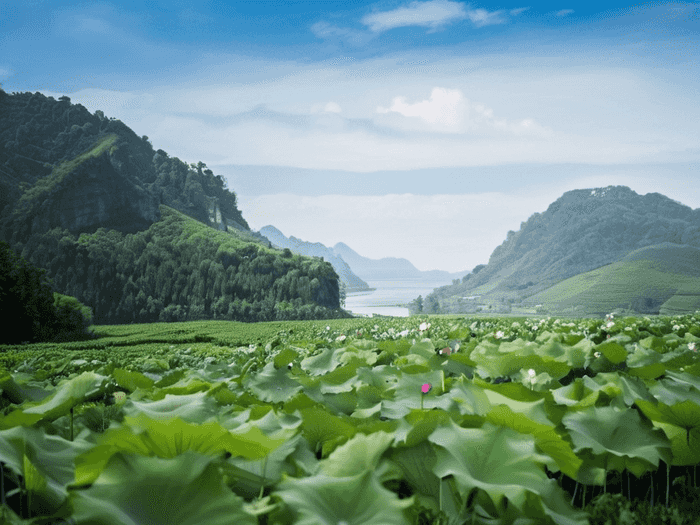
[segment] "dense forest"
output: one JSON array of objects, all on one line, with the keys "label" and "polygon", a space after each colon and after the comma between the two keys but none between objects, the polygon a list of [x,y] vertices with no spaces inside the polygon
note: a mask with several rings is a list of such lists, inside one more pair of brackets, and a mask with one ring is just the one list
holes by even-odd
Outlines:
[{"label": "dense forest", "polygon": [[38,93],[6,93],[0,89],[0,187],[1,193],[0,238],[31,264],[45,270],[55,292],[73,297],[92,309],[94,324],[215,319],[255,321],[344,317],[350,315],[340,309],[339,278],[331,265],[319,258],[299,257],[286,250],[274,250],[267,239],[251,231],[237,206],[235,191],[229,190],[223,176],[214,175],[204,163],[188,164],[162,150],[154,150],[147,137],[139,137],[119,120],[108,118],[100,111],[91,112],[64,96],[57,100]]}]

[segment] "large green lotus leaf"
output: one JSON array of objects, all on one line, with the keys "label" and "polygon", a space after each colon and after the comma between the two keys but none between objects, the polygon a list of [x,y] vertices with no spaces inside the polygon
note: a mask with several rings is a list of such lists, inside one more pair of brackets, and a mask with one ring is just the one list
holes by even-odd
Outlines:
[{"label": "large green lotus leaf", "polygon": [[74,480],[74,459],[80,454],[90,449],[93,445],[81,438],[71,442],[57,436],[47,435],[37,428],[18,427],[0,432],[0,460],[13,471],[24,478],[25,488],[32,492],[32,508],[35,515],[37,509],[41,509],[42,513],[49,514],[58,510],[68,494],[65,487]]},{"label": "large green lotus leaf", "polygon": [[361,366],[373,366],[377,361],[378,355],[375,351],[359,349],[351,346],[344,348],[342,353],[339,354],[339,360],[342,365],[352,362],[356,362]]},{"label": "large green lotus leaf", "polygon": [[624,346],[617,342],[608,341],[596,345],[595,349],[606,357],[607,360],[614,364],[618,364],[624,362],[627,357],[627,351]]},{"label": "large green lotus leaf", "polygon": [[573,368],[583,368],[585,365],[587,357],[592,351],[594,343],[588,339],[583,338],[574,345],[570,347],[565,347],[565,352],[567,360],[566,362]]},{"label": "large green lotus leaf", "polygon": [[670,441],[673,455],[673,465],[693,465],[700,462],[700,406],[692,401],[687,400],[670,405],[660,402],[656,403],[639,400],[636,404],[644,414],[656,424],[662,428]]},{"label": "large green lotus leaf", "polygon": [[[391,419],[399,419],[407,414],[413,409],[421,409],[421,398],[424,410],[439,409],[450,411],[457,408],[457,403],[448,394],[438,395],[443,391],[442,386],[444,375],[443,370],[433,370],[433,371],[416,374],[404,374],[399,381],[394,393],[394,398],[382,401],[382,409],[381,416]],[[430,384],[432,388],[427,394],[423,394],[421,388],[426,383]]]},{"label": "large green lotus leaf", "polygon": [[598,401],[601,395],[605,392],[602,386],[589,377],[585,376],[582,378],[577,378],[569,385],[556,389],[550,391],[553,399],[557,404],[564,405],[571,407],[582,408],[594,406]]},{"label": "large green lotus leaf", "polygon": [[51,391],[36,387],[28,386],[21,383],[17,383],[11,374],[6,370],[0,369],[0,393],[12,403],[18,405],[26,401],[39,401],[50,395]]},{"label": "large green lotus leaf", "polygon": [[393,441],[394,447],[413,447],[426,440],[438,426],[447,424],[450,416],[448,412],[440,410],[413,410],[398,421],[398,426],[394,433]]},{"label": "large green lotus leaf", "polygon": [[350,415],[354,412],[357,407],[357,399],[354,393],[350,392],[341,392],[336,394],[329,393],[323,394],[323,404],[333,413],[337,415],[341,414]]},{"label": "large green lotus leaf", "polygon": [[545,399],[541,398],[535,401],[518,401],[510,397],[508,397],[495,390],[485,388],[484,392],[492,406],[495,407],[502,405],[508,406],[513,412],[520,413],[524,415],[533,421],[548,426],[553,424],[549,419],[545,410]]},{"label": "large green lotus leaf", "polygon": [[77,525],[87,524],[94,525],[156,525],[228,525],[232,523],[247,525],[257,525],[257,519],[243,510],[244,500],[229,490],[217,468],[216,459],[189,452],[175,458],[168,459],[134,456],[119,452],[111,457],[106,467],[90,488],[73,492],[71,499],[74,511],[72,518]]},{"label": "large green lotus leaf", "polygon": [[165,420],[177,417],[185,421],[201,423],[218,414],[221,409],[215,399],[206,392],[200,392],[188,395],[175,395],[167,394],[164,399],[156,401],[143,401],[127,400],[124,406],[127,413],[132,414],[140,411],[153,420]]},{"label": "large green lotus leaf", "polygon": [[294,430],[289,430],[283,435],[273,438],[266,435],[257,426],[239,427],[232,431],[228,430],[215,421],[209,421],[200,425],[190,424],[178,419],[166,421],[153,420],[140,413],[137,417],[126,416],[123,421],[137,433],[148,448],[160,458],[169,458],[177,456],[187,450],[192,450],[205,454],[216,454],[225,449],[234,456],[240,456],[250,459],[256,459],[264,457],[294,434]]},{"label": "large green lotus leaf", "polygon": [[424,440],[414,446],[410,447],[393,447],[390,452],[390,460],[401,469],[404,479],[411,487],[420,500],[425,500],[420,496],[425,496],[433,501],[430,507],[439,509],[440,487],[440,479],[433,471],[436,460],[434,446],[428,440]]},{"label": "large green lotus leaf", "polygon": [[410,525],[404,511],[414,503],[414,497],[400,500],[396,494],[383,487],[374,472],[366,471],[355,476],[339,478],[323,475],[318,475],[301,479],[285,478],[278,486],[278,490],[273,493],[277,495],[289,506],[296,516],[295,525],[343,524],[350,525]]},{"label": "large green lotus leaf", "polygon": [[382,402],[380,401],[375,404],[375,405],[360,409],[359,408],[350,414],[351,417],[359,419],[366,419],[371,418],[376,415],[378,417],[381,412],[382,406]]},{"label": "large green lotus leaf", "polygon": [[138,388],[147,390],[154,386],[154,380],[146,376],[139,372],[130,371],[123,369],[115,368],[112,373],[112,377],[118,386],[131,392],[135,391]]},{"label": "large green lotus leaf", "polygon": [[518,338],[513,341],[503,341],[498,347],[498,354],[512,354],[516,353],[520,355],[531,355],[535,354],[542,355],[542,349],[540,345],[534,342],[526,341],[520,338]]},{"label": "large green lotus leaf", "polygon": [[250,389],[260,400],[275,403],[281,403],[289,399],[303,389],[302,385],[289,377],[287,368],[276,369],[273,362],[269,362],[260,372],[253,377],[247,376],[244,381],[245,387]]},{"label": "large green lotus leaf", "polygon": [[324,457],[325,457],[335,448],[335,444],[339,444],[354,436],[358,430],[345,418],[338,417],[321,408],[313,407],[299,410],[303,420],[301,427],[302,434],[314,451],[321,449]]},{"label": "large green lotus leaf", "polygon": [[295,360],[298,356],[298,352],[290,348],[286,348],[282,350],[275,356],[273,361],[275,368],[282,368],[286,367]]},{"label": "large green lotus leaf", "polygon": [[453,474],[463,494],[475,488],[485,492],[496,507],[503,509],[505,505],[504,499],[523,512],[527,504],[527,492],[539,494],[548,479],[543,467],[550,459],[536,452],[534,438],[504,427],[496,427],[486,421],[482,428],[464,429],[451,422],[449,427],[438,427],[428,439],[436,445],[437,460],[433,471],[440,479]]},{"label": "large green lotus leaf", "polygon": [[421,341],[416,343],[409,349],[408,354],[412,354],[419,355],[425,358],[425,359],[429,359],[435,355],[435,347],[433,343],[430,339],[425,339]]},{"label": "large green lotus leaf", "polygon": [[[69,413],[71,408],[78,404],[90,399],[101,396],[105,391],[108,381],[107,377],[91,372],[84,372],[78,376],[68,380],[62,380],[51,394],[39,402],[25,402],[21,407],[21,413],[28,415],[41,415],[39,420],[52,421]],[[2,422],[3,427],[9,428],[8,422]]]},{"label": "large green lotus leaf", "polygon": [[335,349],[325,348],[320,354],[303,359],[300,364],[301,368],[309,373],[309,375],[313,376],[326,374],[334,370],[340,364],[339,357],[340,354],[339,349]]},{"label": "large green lotus leaf", "polygon": [[153,394],[153,399],[163,399],[167,394],[182,396],[201,392],[205,392],[211,389],[212,383],[208,380],[197,378],[192,374],[187,377],[181,379],[172,385],[159,390]]},{"label": "large green lotus leaf", "polygon": [[223,471],[229,478],[226,483],[238,494],[248,499],[259,496],[261,486],[268,486],[276,484],[281,478],[283,472],[293,475],[295,470],[287,461],[288,457],[294,454],[303,438],[300,434],[289,439],[273,450],[263,459],[248,459],[241,457],[231,457],[227,459],[222,467]]},{"label": "large green lotus leaf", "polygon": [[479,385],[486,385],[483,381],[475,380],[474,382],[468,381],[463,377],[458,377],[453,383],[449,391],[446,395],[454,400],[461,415],[469,414],[470,415],[485,415],[491,408],[491,404],[488,398],[484,392],[484,388]]},{"label": "large green lotus leaf", "polygon": [[[552,458],[547,464],[548,468],[554,472],[561,471],[572,479],[576,479],[576,475],[582,463],[581,459],[576,456],[569,443],[556,433],[553,423],[548,424],[535,421],[523,413],[516,412],[509,405],[501,404],[492,409],[485,419],[496,426],[508,427],[522,434],[530,434],[535,438],[535,442],[540,451]],[[543,413],[537,416],[542,417]]]},{"label": "large green lotus leaf", "polygon": [[580,412],[573,412],[563,416],[562,423],[567,429],[574,446],[574,453],[588,448],[600,460],[596,466],[621,472],[626,469],[640,477],[652,467],[658,468],[660,458],[670,463],[671,451],[668,439],[658,430],[653,429],[647,421],[643,421],[635,410],[614,408],[616,407],[590,407]]},{"label": "large green lotus leaf", "polygon": [[676,382],[682,384],[689,385],[696,389],[696,390],[700,391],[700,377],[690,373],[686,372],[682,372],[669,370],[665,375],[667,378],[672,379]]},{"label": "large green lotus leaf", "polygon": [[672,405],[684,401],[691,401],[700,405],[700,392],[688,383],[681,382],[671,379],[661,379],[649,388],[649,393],[654,397],[650,401],[657,400],[667,405]]},{"label": "large green lotus leaf", "polygon": [[650,393],[648,388],[644,382],[638,377],[631,377],[614,373],[599,373],[593,380],[603,386],[607,386],[606,394],[614,396],[618,388],[620,391],[619,398],[623,400],[626,406],[631,407],[637,399],[644,399],[650,401],[654,401],[654,396]]},{"label": "large green lotus leaf", "polygon": [[[258,407],[244,412],[238,422],[234,424],[235,419],[223,418],[219,418],[219,422],[226,428],[238,432],[244,432],[253,427],[262,431],[267,435],[271,437],[289,436],[297,431],[302,423],[301,415],[279,412],[268,406],[266,407]],[[261,418],[256,409],[270,408]],[[244,415],[247,413],[251,414],[248,416]]]},{"label": "large green lotus leaf", "polygon": [[387,388],[388,385],[392,385],[397,383],[401,373],[397,368],[392,366],[381,365],[369,368],[367,367],[358,368],[356,372],[356,381],[353,386],[359,387],[365,385],[379,388],[383,390]]},{"label": "large green lotus leaf", "polygon": [[665,346],[665,342],[663,338],[658,336],[649,336],[639,341],[639,345],[640,345],[644,348],[652,350],[659,354],[663,353]]},{"label": "large green lotus leaf", "polygon": [[320,462],[319,474],[335,477],[351,477],[366,471],[376,469],[382,456],[391,445],[394,437],[386,432],[375,432],[369,435],[359,433],[337,448],[324,460]]}]

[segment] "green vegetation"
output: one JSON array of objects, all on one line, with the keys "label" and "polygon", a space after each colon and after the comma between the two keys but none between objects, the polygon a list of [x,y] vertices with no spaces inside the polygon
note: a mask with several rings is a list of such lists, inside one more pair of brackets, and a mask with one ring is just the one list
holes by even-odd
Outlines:
[{"label": "green vegetation", "polygon": [[19,201],[19,206],[21,207],[30,203],[42,202],[46,194],[73,172],[83,163],[88,159],[100,157],[108,148],[112,148],[118,138],[116,134],[109,134],[101,137],[89,150],[73,159],[61,162],[49,175],[40,179],[29,189],[23,194]]},{"label": "green vegetation", "polygon": [[[292,525],[307,523],[442,525],[458,523],[619,524],[695,524],[699,513],[697,470],[700,456],[697,401],[700,397],[700,310],[693,315],[651,318],[596,319],[419,317],[245,324],[217,321],[187,323],[96,326],[97,340],[46,345],[0,346],[0,457],[5,495],[1,506],[3,523],[121,523],[120,516],[148,523],[230,523]],[[170,497],[153,497],[153,487],[160,487]]]},{"label": "green vegetation", "polygon": [[88,329],[92,321],[91,310],[82,304],[75,298],[52,292],[51,283],[45,278],[45,271],[32,266],[23,258],[17,256],[5,242],[0,242],[0,316],[3,320],[5,328],[0,334],[0,342],[7,343],[46,341],[55,341],[90,338],[91,334]]},{"label": "green vegetation", "polygon": [[45,269],[55,293],[73,297],[92,309],[95,324],[214,319],[260,321],[349,317],[340,307],[338,276],[329,263],[272,249],[268,240],[250,231],[237,206],[236,193],[229,190],[223,177],[212,172],[203,162],[189,165],[159,149],[155,151],[147,137],[139,137],[120,121],[106,118],[100,110],[93,115],[64,96],[57,101],[41,94],[20,93],[0,97],[0,237],[34,266]]},{"label": "green vegetation", "polygon": [[668,315],[679,314],[700,309],[700,249],[687,246],[680,246],[666,243],[634,251],[620,261],[568,279],[528,298],[527,303],[531,305],[542,304],[551,312],[566,312],[571,315],[600,315],[618,308],[631,312]]},{"label": "green vegetation", "polygon": [[285,257],[280,252],[209,227],[169,207],[160,206],[161,219],[145,231],[124,235],[118,231],[101,229],[91,234],[83,233],[78,237],[65,230],[56,229],[31,237],[23,249],[34,265],[48,269],[56,288],[92,307],[95,324],[216,319],[255,321],[348,317],[339,307],[340,295],[337,275],[329,264],[317,259],[298,256]]},{"label": "green vegetation", "polygon": [[[637,313],[659,312],[663,304],[663,313],[690,313],[697,308],[697,286],[687,276],[698,277],[686,271],[688,267],[698,269],[697,251],[700,247],[700,209],[694,210],[658,193],[639,195],[625,186],[610,186],[606,188],[573,190],[565,193],[542,213],[535,213],[516,231],[509,232],[505,241],[492,252],[487,265],[479,265],[459,282],[438,289],[423,299],[424,306],[431,299],[437,300],[441,312],[466,313],[489,310],[499,313],[533,314],[537,304],[544,311],[554,314],[575,316],[596,315],[618,308]],[[653,280],[659,281],[657,292],[649,285],[647,295],[635,297],[633,289],[639,279],[632,274],[640,267],[632,265],[616,274],[613,292],[607,295],[604,284],[595,290],[578,278],[624,260],[636,252],[638,258],[655,261]]]}]

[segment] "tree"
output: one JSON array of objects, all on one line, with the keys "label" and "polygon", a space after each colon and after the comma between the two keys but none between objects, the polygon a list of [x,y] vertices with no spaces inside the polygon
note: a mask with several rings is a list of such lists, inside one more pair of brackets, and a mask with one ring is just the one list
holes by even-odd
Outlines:
[{"label": "tree", "polygon": [[74,298],[54,293],[50,282],[46,276],[46,271],[32,266],[22,257],[15,254],[7,243],[0,241],[0,317],[6,325],[13,329],[2,331],[1,340],[7,343],[35,342],[86,338],[91,336],[87,329],[92,319],[91,311]]}]

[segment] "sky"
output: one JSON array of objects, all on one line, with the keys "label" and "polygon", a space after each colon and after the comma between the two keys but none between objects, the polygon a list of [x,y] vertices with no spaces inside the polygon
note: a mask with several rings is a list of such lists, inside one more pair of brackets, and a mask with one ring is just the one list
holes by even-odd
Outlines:
[{"label": "sky", "polygon": [[421,270],[467,271],[485,262],[507,234],[569,190],[622,184],[641,194],[659,192],[692,208],[700,208],[700,3],[559,1],[535,3],[382,0],[378,2],[178,1],[63,2],[59,0],[0,1],[0,83],[7,92],[37,91],[56,98],[65,95],[89,109],[119,119],[158,148],[189,163],[201,161],[226,179],[248,223],[255,231],[270,223],[287,235],[332,246],[342,241],[367,258],[405,257]]}]

